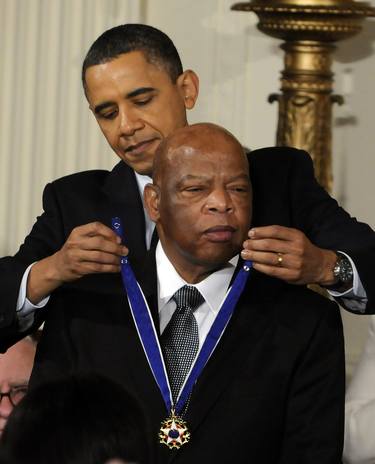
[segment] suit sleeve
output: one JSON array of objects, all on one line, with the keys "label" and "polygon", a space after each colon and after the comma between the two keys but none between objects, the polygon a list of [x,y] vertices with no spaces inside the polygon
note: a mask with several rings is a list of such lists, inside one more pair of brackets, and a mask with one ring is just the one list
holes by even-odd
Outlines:
[{"label": "suit sleeve", "polygon": [[375,318],[374,315],[371,319],[368,338],[361,358],[354,372],[353,378],[349,386],[346,397],[346,411],[345,434],[344,459],[345,463],[350,464],[367,464],[375,461],[375,442],[373,433],[375,422]]},{"label": "suit sleeve", "polygon": [[[317,303],[322,306],[320,318],[301,352],[291,383],[286,411],[283,447],[281,455],[280,464],[311,464],[319,462],[321,464],[335,464],[341,461],[343,441],[344,415],[345,371],[344,349],[341,319],[337,306],[332,302]],[[312,322],[307,320],[307,324]]]},{"label": "suit sleeve", "polygon": [[368,299],[365,312],[369,314],[375,313],[375,289],[372,264],[375,260],[375,233],[369,226],[356,220],[347,213],[316,181],[311,157],[304,151],[285,147],[273,147],[252,151],[249,156],[250,172],[254,190],[253,221],[254,226],[260,226],[277,224],[298,229],[304,232],[313,243],[322,248],[342,251],[351,257],[355,264]]},{"label": "suit sleeve", "polygon": [[[27,267],[32,263],[51,255],[60,249],[65,240],[64,236],[61,216],[57,197],[54,192],[53,184],[48,184],[45,189],[43,195],[43,213],[38,218],[31,231],[14,257],[8,256],[0,259],[0,299],[2,303],[0,311],[0,352],[3,352],[10,346],[26,334],[21,332],[20,334],[16,314],[16,307],[19,290],[23,275]],[[27,331],[30,332],[43,322],[41,318],[37,316],[36,323]]]},{"label": "suit sleeve", "polygon": [[298,152],[292,167],[291,179],[292,221],[295,227],[304,231],[311,241],[322,248],[342,251],[348,254],[354,262],[367,295],[368,301],[366,307],[366,313],[375,313],[375,290],[373,273],[370,265],[375,261],[375,233],[368,225],[358,221],[347,213],[317,182],[314,175],[312,160],[306,152]]}]

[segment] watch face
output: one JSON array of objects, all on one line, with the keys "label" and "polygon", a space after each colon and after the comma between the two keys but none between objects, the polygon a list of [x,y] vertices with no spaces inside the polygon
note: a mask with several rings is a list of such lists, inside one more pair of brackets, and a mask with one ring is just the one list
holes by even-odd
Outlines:
[{"label": "watch face", "polygon": [[341,277],[340,277],[343,282],[348,282],[352,279],[353,275],[352,267],[351,266],[349,261],[348,260],[344,260],[341,273]]},{"label": "watch face", "polygon": [[351,281],[353,277],[353,272],[352,267],[349,260],[345,257],[347,256],[340,255],[340,256],[336,264],[333,272],[334,274],[341,282],[346,283]]}]

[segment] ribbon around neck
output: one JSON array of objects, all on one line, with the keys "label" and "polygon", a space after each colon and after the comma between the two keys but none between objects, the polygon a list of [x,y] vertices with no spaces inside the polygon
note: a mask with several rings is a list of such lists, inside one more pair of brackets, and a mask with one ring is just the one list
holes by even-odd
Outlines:
[{"label": "ribbon around neck", "polygon": [[[181,414],[193,388],[204,367],[214,351],[234,311],[249,276],[252,265],[251,261],[244,262],[227,293],[215,319],[193,363],[178,396],[176,404],[173,403],[171,390],[161,348],[150,310],[141,288],[137,281],[127,257],[122,257],[121,262],[121,272],[123,284],[126,292],[135,325],[150,368],[164,400],[168,413],[173,409],[177,415]],[[112,218],[112,229],[122,238],[123,233],[120,218]]]}]

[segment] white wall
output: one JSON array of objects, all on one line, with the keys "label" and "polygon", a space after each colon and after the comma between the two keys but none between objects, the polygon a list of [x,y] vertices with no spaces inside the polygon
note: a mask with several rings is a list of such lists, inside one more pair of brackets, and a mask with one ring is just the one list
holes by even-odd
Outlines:
[{"label": "white wall", "polygon": [[254,148],[274,144],[277,113],[277,106],[267,104],[267,96],[278,89],[279,70],[281,69],[282,53],[278,48],[278,41],[272,41],[256,29],[256,16],[248,13],[229,11],[234,0],[207,0],[203,2],[198,0],[165,0],[161,2],[149,0],[146,19],[148,23],[159,27],[171,36],[180,52],[185,68],[192,68],[200,75],[201,88],[200,97],[196,109],[191,112],[190,122],[212,121],[223,125],[233,132],[245,145]]}]

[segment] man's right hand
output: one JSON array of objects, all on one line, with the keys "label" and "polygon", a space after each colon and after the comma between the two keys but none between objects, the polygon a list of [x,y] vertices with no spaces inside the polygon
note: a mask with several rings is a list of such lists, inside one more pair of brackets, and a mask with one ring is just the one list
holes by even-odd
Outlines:
[{"label": "man's right hand", "polygon": [[110,228],[99,222],[95,222],[74,228],[62,248],[54,254],[34,264],[30,272],[27,285],[27,297],[32,303],[36,304],[51,293],[55,289],[66,282],[73,281],[78,279],[85,275],[99,273],[116,273],[120,271],[120,257],[128,254],[128,249],[120,243],[120,238]]}]

